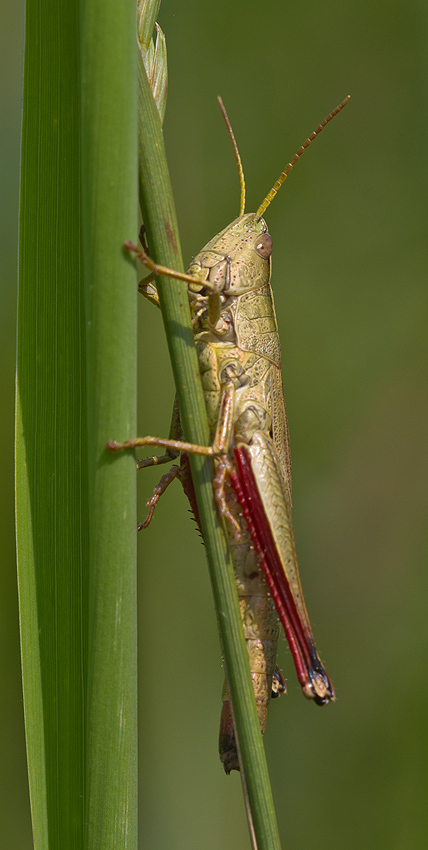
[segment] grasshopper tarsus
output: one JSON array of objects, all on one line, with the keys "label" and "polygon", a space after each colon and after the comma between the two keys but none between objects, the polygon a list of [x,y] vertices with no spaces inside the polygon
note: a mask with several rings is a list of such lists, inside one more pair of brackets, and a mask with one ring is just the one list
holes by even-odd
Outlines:
[{"label": "grasshopper tarsus", "polygon": [[118,442],[119,441],[111,440],[106,443],[106,447],[110,452],[115,453],[122,450],[122,448],[124,448],[123,444]]},{"label": "grasshopper tarsus", "polygon": [[149,255],[144,250],[140,249],[132,240],[128,240],[123,243],[123,248],[127,253],[131,254],[135,253],[137,257],[143,256],[145,257]]},{"label": "grasshopper tarsus", "polygon": [[147,500],[146,505],[149,509],[145,520],[137,526],[137,531],[147,528],[151,522],[154,514],[155,509],[161,497],[168,487],[180,472],[180,466],[174,464],[161,478],[157,485],[154,488],[152,497]]}]

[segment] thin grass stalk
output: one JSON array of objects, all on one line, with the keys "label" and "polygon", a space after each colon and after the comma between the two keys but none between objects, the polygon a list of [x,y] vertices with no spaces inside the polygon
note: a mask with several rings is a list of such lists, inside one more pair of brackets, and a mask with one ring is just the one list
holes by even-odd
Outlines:
[{"label": "thin grass stalk", "polygon": [[[210,574],[224,659],[226,668],[245,780],[244,793],[248,801],[247,811],[253,840],[260,850],[271,850],[280,846],[271,790],[255,703],[232,566],[225,533],[213,497],[213,465],[211,461],[192,455],[190,459]],[[140,201],[151,255],[155,261],[179,271],[183,269],[174,204],[165,155],[160,119],[143,65],[139,62],[139,137]],[[159,277],[157,285],[176,386],[181,418],[185,439],[200,445],[208,445],[209,433],[189,313],[185,283]]]}]

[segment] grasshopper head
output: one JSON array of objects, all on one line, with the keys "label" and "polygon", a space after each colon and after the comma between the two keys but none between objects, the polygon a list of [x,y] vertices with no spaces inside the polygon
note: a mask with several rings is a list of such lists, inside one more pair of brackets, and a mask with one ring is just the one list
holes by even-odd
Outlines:
[{"label": "grasshopper head", "polygon": [[256,214],[246,214],[238,218],[211,240],[199,253],[189,268],[189,273],[206,280],[217,286],[219,292],[228,296],[237,296],[259,288],[269,282],[271,271],[272,240],[267,230],[267,226],[263,218],[257,219]]},{"label": "grasshopper head", "polygon": [[[272,241],[262,216],[277,193],[301,155],[332,118],[340,112],[349,101],[348,95],[316,128],[306,140],[286,166],[254,214],[243,215],[245,207],[245,183],[242,165],[234,134],[221,98],[218,99],[233,147],[238,168],[241,191],[240,209],[241,215],[204,247],[188,271],[202,281],[207,280],[216,287],[217,293],[237,296],[259,288],[269,282],[271,273],[270,256],[272,252]],[[205,294],[202,287],[194,290]]]}]

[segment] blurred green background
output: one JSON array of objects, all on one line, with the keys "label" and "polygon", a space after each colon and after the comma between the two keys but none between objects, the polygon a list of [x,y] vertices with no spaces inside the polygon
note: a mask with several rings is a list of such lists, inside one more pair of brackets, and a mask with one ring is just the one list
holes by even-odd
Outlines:
[{"label": "blurred green background", "polygon": [[[222,94],[239,144],[247,179],[247,211],[255,209],[292,155],[320,120],[349,92],[352,102],[306,153],[266,215],[274,243],[273,284],[284,355],[284,381],[291,433],[294,479],[294,521],[305,594],[319,649],[337,689],[337,703],[321,711],[302,698],[284,639],[280,645],[280,662],[288,679],[289,695],[272,705],[265,739],[283,845],[294,850],[374,847],[401,850],[426,847],[427,827],[427,524],[427,313],[426,164],[428,7],[416,2],[307,2],[300,7],[278,2],[164,2],[159,18],[168,40],[170,85],[165,134],[185,261],[238,214],[239,196],[235,164],[215,98]],[[203,550],[178,485],[165,495],[150,530],[140,536],[140,738],[141,848],[249,848],[238,775],[224,776],[216,753],[222,673],[216,629]],[[16,262],[23,9],[17,4],[3,4],[0,12],[1,154],[0,231],[2,266],[0,354],[2,463],[0,512],[2,565],[0,575],[0,845],[11,850],[31,850],[20,682],[13,521],[13,404]],[[144,302],[140,306],[140,433],[167,433],[174,389],[159,315]],[[140,472],[140,516],[160,471]]]}]

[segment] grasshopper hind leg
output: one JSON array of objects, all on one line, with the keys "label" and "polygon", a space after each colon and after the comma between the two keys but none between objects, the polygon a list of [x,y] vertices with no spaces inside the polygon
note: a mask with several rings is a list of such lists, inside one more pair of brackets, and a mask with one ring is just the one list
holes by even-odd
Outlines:
[{"label": "grasshopper hind leg", "polygon": [[176,459],[178,452],[169,449],[162,455],[153,456],[146,458],[141,459],[136,463],[137,470],[150,467],[164,464]]},{"label": "grasshopper hind leg", "polygon": [[[153,517],[154,511],[158,503],[161,496],[176,477],[180,477],[182,470],[179,465],[175,464],[161,477],[159,483],[155,486],[152,497],[145,503],[149,510],[145,520],[137,525],[137,531],[147,528]],[[179,453],[177,450],[168,447],[164,454],[141,459],[137,463],[137,470],[170,462],[176,459]],[[173,438],[181,435],[181,428],[177,400],[175,398],[174,402],[169,435]]]},{"label": "grasshopper hind leg", "polygon": [[144,521],[137,525],[137,532],[148,527],[153,517],[154,511],[158,503],[160,498],[172,482],[180,474],[181,467],[175,464],[162,476],[159,482],[155,487],[151,498],[147,500],[146,505],[149,509],[148,513]]}]

